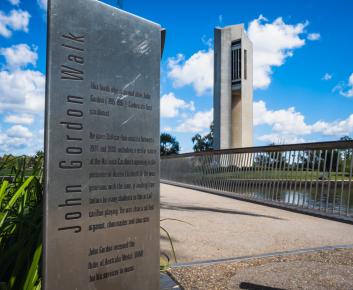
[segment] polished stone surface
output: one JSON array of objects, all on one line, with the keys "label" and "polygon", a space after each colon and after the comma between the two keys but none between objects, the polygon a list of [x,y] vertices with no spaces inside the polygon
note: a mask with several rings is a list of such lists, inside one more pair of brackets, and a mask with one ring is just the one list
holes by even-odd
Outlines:
[{"label": "polished stone surface", "polygon": [[44,249],[44,285],[47,290],[66,289],[158,289],[159,285],[159,96],[161,44],[161,29],[159,25],[94,0],[50,0],[49,5],[46,110],[46,135],[45,139],[46,159]]}]

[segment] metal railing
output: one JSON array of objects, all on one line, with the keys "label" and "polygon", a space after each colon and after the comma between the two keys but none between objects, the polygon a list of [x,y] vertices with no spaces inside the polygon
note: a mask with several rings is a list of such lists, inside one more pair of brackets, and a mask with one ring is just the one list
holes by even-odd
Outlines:
[{"label": "metal railing", "polygon": [[248,200],[252,200],[263,203],[336,218],[343,220],[353,221],[353,184],[352,180],[353,162],[353,141],[338,141],[332,142],[312,143],[231,149],[206,152],[181,154],[161,158],[161,181],[175,183],[224,194]]}]

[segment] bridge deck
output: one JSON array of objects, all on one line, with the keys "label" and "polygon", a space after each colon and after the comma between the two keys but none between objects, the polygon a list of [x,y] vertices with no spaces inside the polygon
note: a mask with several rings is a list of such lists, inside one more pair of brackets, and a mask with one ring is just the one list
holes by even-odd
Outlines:
[{"label": "bridge deck", "polygon": [[[179,262],[187,262],[218,259],[250,255],[255,255],[273,252],[315,247],[349,244],[353,244],[353,226],[351,225],[269,207],[193,190],[169,185],[161,184],[161,219],[166,218],[178,219],[188,223],[183,223],[171,220],[162,221],[161,224],[167,229],[173,240]],[[170,254],[170,247],[164,235],[161,239],[161,251]]]}]

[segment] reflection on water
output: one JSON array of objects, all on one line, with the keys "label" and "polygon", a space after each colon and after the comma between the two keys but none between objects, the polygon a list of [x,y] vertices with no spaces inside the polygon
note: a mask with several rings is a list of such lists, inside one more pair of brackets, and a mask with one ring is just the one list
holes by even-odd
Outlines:
[{"label": "reflection on water", "polygon": [[293,206],[300,209],[301,208],[310,209],[324,213],[345,216],[353,219],[353,182],[346,181],[335,181],[321,180],[305,181],[285,180],[287,179],[275,180],[235,179],[231,178],[210,177],[200,176],[197,178],[188,176],[179,182],[237,194],[244,198],[252,199],[260,201],[264,201],[273,203]]},{"label": "reflection on water", "polygon": [[309,182],[300,184],[288,181],[286,182],[269,182],[265,183],[253,184],[246,184],[247,182],[235,184],[229,181],[230,186],[227,187],[228,191],[234,192],[243,196],[256,199],[276,202],[299,207],[313,209],[336,214],[352,216],[353,218],[353,199],[349,193],[353,188],[348,182],[339,182],[330,184],[326,181]]}]

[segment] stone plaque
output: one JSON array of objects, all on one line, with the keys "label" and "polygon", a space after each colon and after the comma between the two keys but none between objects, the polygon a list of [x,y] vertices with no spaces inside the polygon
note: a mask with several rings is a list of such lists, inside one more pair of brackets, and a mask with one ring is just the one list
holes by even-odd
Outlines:
[{"label": "stone plaque", "polygon": [[159,25],[94,0],[50,0],[48,6],[48,37],[45,148],[46,158],[44,248],[44,288],[48,290],[93,289],[159,289],[159,113],[161,38],[161,29]]}]

